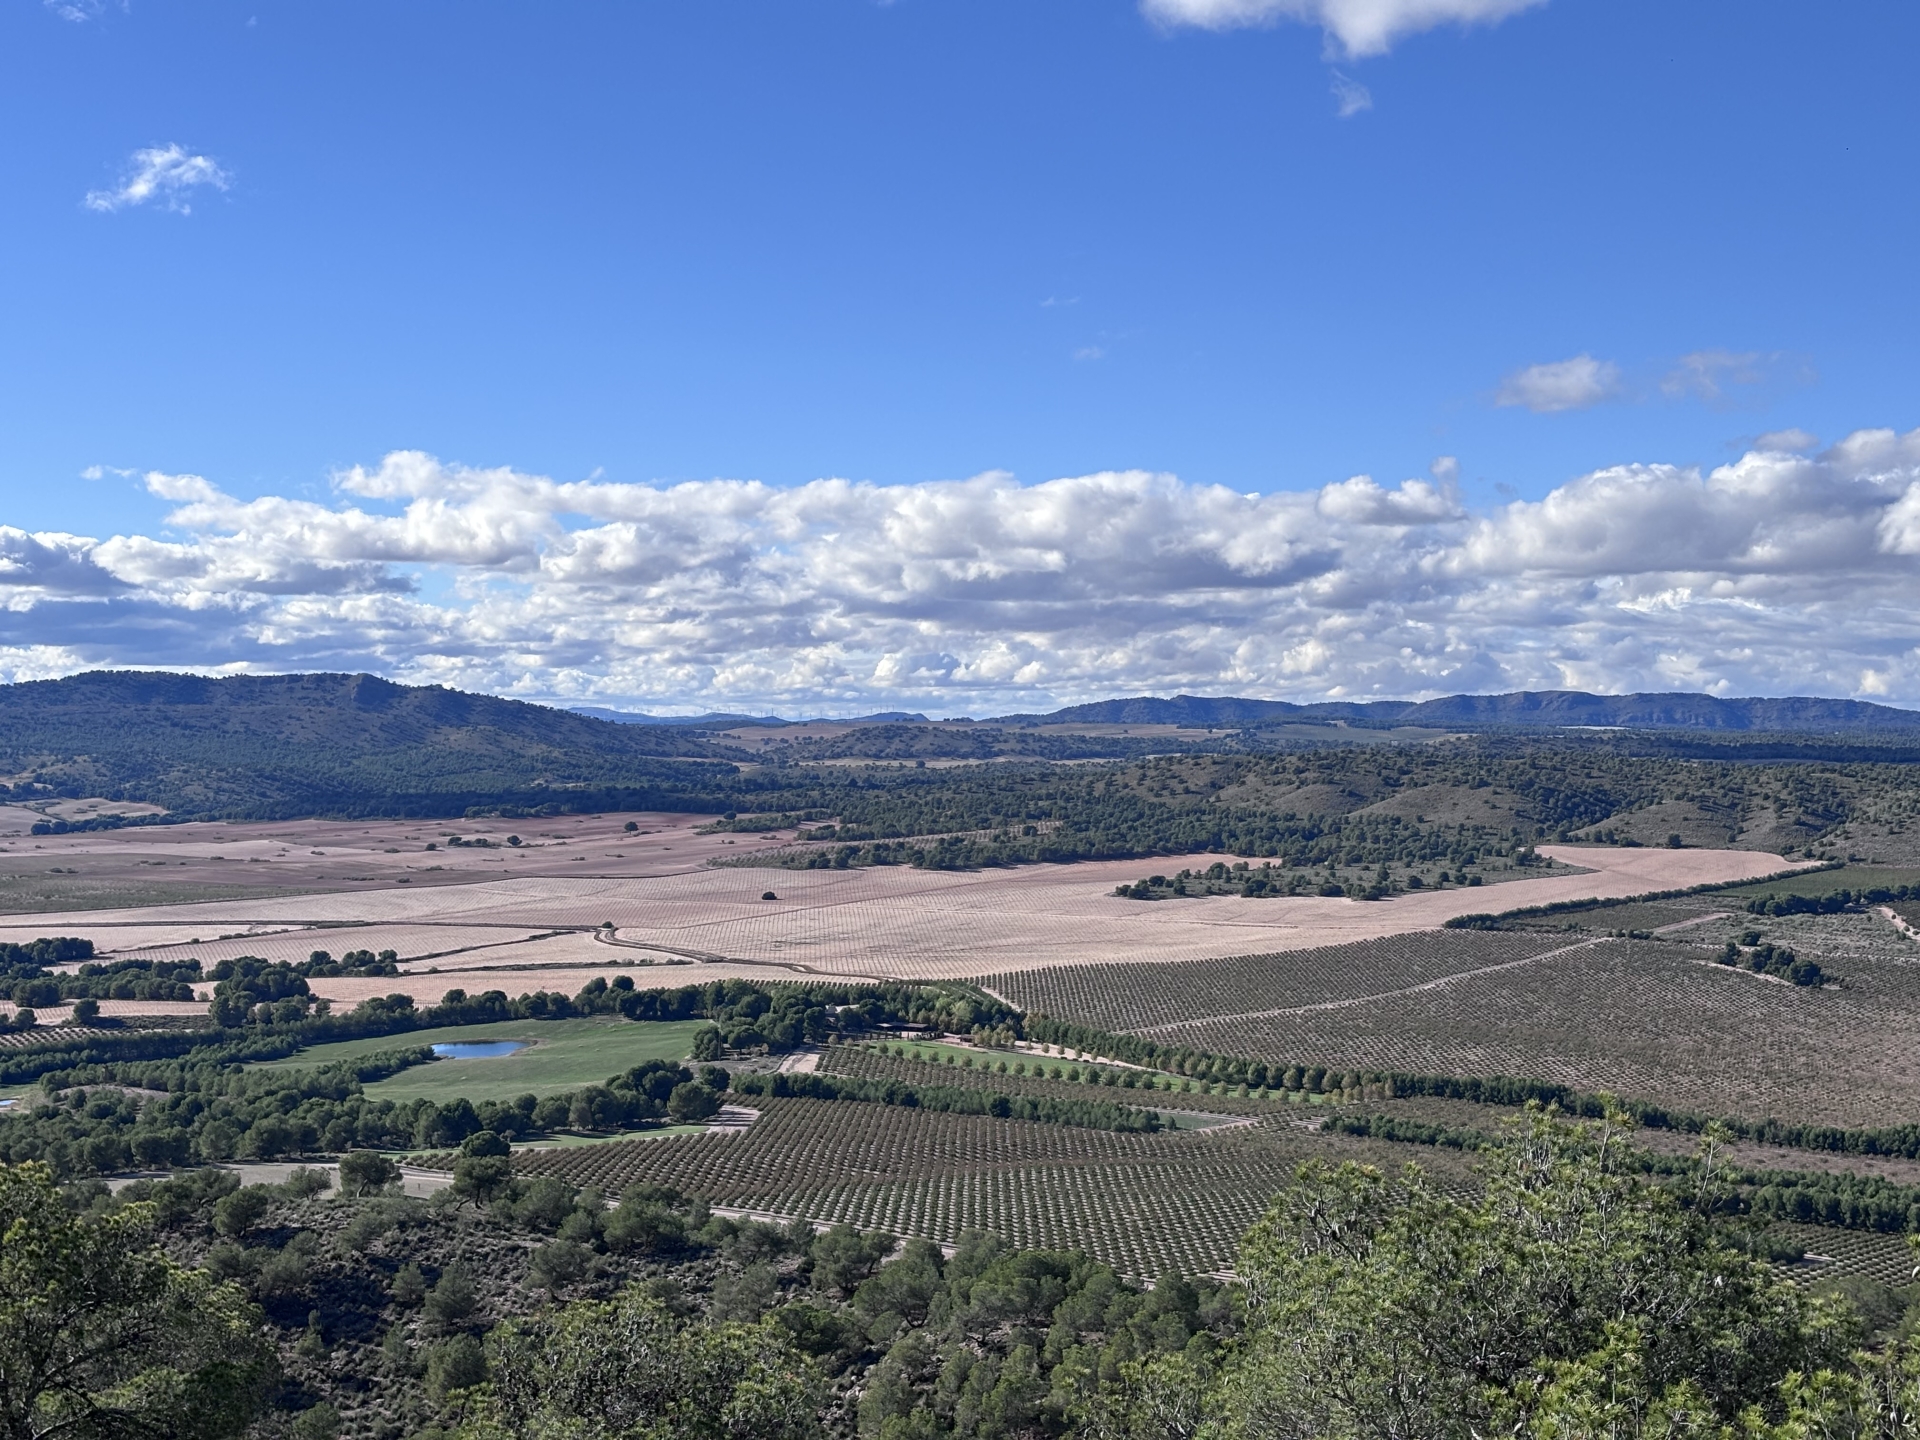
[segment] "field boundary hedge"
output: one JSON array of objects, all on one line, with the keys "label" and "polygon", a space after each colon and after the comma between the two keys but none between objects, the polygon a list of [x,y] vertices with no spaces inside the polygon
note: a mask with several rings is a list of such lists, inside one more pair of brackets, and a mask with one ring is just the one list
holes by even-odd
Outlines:
[{"label": "field boundary hedge", "polygon": [[911,1085],[903,1082],[803,1074],[742,1074],[733,1078],[732,1092],[741,1095],[867,1102],[952,1113],[980,1115],[1126,1133],[1155,1134],[1166,1126],[1156,1112],[1102,1101],[1080,1101],[1007,1094],[986,1089]]},{"label": "field boundary hedge", "polygon": [[1478,912],[1454,917],[1442,923],[1444,929],[1492,929],[1509,920],[1611,908],[1685,897],[1774,882],[1803,875],[1844,868],[1847,861],[1829,861],[1813,866],[1798,866],[1756,877],[1647,892],[1630,896],[1561,901],[1494,912]]}]

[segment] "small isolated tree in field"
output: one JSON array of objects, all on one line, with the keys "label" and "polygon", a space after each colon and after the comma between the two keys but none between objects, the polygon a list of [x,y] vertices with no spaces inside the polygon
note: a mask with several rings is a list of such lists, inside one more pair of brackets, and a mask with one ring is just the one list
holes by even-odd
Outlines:
[{"label": "small isolated tree in field", "polygon": [[220,1440],[244,1430],[262,1404],[275,1372],[271,1352],[258,1335],[258,1317],[239,1289],[178,1265],[155,1248],[153,1206],[136,1204],[101,1217],[77,1217],[65,1206],[45,1166],[0,1166],[0,1435],[9,1440],[51,1440],[55,1437],[138,1437],[155,1440]]}]

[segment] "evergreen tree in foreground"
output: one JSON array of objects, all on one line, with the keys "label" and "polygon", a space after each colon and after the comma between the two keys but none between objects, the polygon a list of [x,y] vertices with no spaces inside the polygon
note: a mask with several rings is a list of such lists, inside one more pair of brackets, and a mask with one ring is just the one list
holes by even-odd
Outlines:
[{"label": "evergreen tree in foreground", "polygon": [[1736,1253],[1713,1236],[1702,1195],[1689,1203],[1616,1167],[1622,1141],[1617,1123],[1570,1125],[1536,1111],[1510,1142],[1489,1155],[1486,1192],[1472,1204],[1443,1193],[1415,1167],[1396,1180],[1364,1166],[1309,1163],[1246,1238],[1240,1267],[1249,1298],[1249,1338],[1218,1379],[1214,1424],[1190,1432],[1247,1440],[1467,1440],[1496,1434],[1562,1440],[1578,1437],[1740,1437],[1744,1440],[1917,1434],[1915,1357],[1854,1355],[1860,1324],[1848,1306],[1810,1295],[1764,1264]]},{"label": "evergreen tree in foreground", "polygon": [[44,1165],[0,1166],[0,1440],[141,1438],[145,1440],[215,1440],[240,1433],[256,1414],[274,1372],[270,1350],[260,1337],[258,1318],[238,1288],[172,1262],[153,1245],[153,1206],[136,1204],[97,1218],[76,1216],[67,1208]]}]

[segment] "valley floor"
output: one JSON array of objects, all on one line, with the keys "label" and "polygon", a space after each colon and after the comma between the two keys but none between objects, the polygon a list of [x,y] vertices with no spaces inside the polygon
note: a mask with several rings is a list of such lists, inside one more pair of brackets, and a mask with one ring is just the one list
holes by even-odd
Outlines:
[{"label": "valley floor", "polygon": [[1545,846],[1542,852],[1582,870],[1491,887],[1451,888],[1372,902],[1314,897],[1285,899],[1226,896],[1147,902],[1116,898],[1115,885],[1230,858],[1213,855],[970,871],[936,871],[894,867],[795,871],[671,862],[672,874],[513,876],[454,885],[8,916],[0,926],[0,941],[54,934],[85,936],[110,957],[217,960],[243,954],[296,961],[314,950],[396,950],[406,975],[316,979],[315,992],[342,1004],[401,990],[435,1002],[447,988],[573,991],[607,966],[661,967],[657,983],[674,986],[721,976],[952,979],[1071,965],[1184,961],[1297,951],[1432,930],[1461,914],[1590,898],[1621,897],[1763,876],[1791,868],[1781,857],[1753,851]]}]

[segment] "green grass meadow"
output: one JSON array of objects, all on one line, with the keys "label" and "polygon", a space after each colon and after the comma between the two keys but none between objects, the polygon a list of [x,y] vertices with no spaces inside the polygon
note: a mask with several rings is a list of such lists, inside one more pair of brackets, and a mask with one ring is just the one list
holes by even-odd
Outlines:
[{"label": "green grass meadow", "polygon": [[443,1043],[520,1040],[530,1047],[513,1055],[484,1059],[444,1059],[413,1067],[364,1088],[369,1096],[393,1100],[428,1098],[443,1104],[465,1096],[469,1101],[506,1100],[527,1093],[543,1095],[606,1082],[609,1077],[649,1060],[681,1060],[705,1021],[643,1022],[596,1017],[553,1021],[512,1021],[433,1029],[317,1045],[259,1068],[311,1068],[399,1049]]}]

